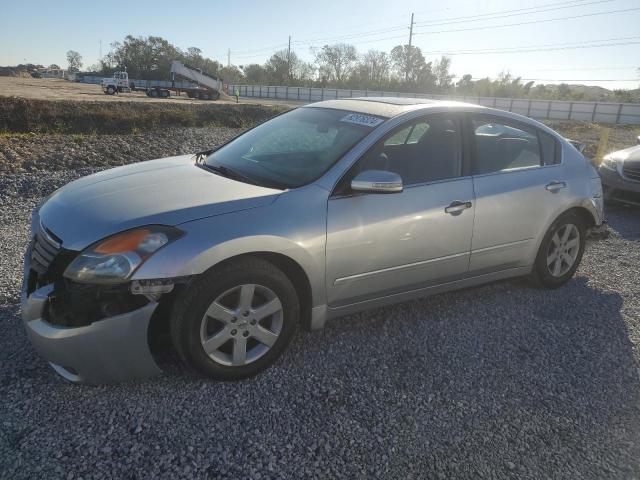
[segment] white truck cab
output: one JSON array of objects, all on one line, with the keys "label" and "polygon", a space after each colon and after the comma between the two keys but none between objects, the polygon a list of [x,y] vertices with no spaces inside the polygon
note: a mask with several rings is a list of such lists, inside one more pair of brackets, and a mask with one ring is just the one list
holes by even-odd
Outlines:
[{"label": "white truck cab", "polygon": [[127,93],[131,91],[131,87],[129,81],[128,73],[125,71],[120,72],[115,72],[112,78],[106,78],[102,80],[102,87],[105,94],[112,95],[117,92],[121,93],[125,92]]}]

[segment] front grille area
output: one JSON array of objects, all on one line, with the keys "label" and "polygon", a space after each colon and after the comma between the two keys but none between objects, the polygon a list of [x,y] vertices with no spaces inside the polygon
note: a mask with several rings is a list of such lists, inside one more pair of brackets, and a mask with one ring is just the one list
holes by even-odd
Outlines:
[{"label": "front grille area", "polygon": [[26,289],[28,294],[43,286],[53,283],[61,281],[65,269],[78,254],[78,252],[69,250],[62,248],[62,241],[54,234],[50,231],[46,230],[44,226],[39,226],[32,239],[31,246],[31,255],[29,261],[29,267],[28,276],[26,280]]},{"label": "front grille area", "polygon": [[30,267],[40,276],[45,275],[53,261],[54,261],[61,249],[61,242],[54,238],[52,234],[46,230],[42,225],[40,227],[33,237]]},{"label": "front grille area", "polygon": [[623,166],[623,172],[624,176],[631,180],[640,181],[640,163],[638,162],[629,163],[625,162]]}]

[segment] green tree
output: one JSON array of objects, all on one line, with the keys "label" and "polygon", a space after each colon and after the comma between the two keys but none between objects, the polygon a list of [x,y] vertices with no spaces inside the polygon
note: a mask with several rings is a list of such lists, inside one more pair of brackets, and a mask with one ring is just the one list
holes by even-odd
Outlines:
[{"label": "green tree", "polygon": [[67,54],[68,70],[69,72],[74,73],[79,72],[83,65],[82,58],[81,54],[73,50],[68,50],[66,56]]},{"label": "green tree", "polygon": [[561,83],[557,88],[557,97],[562,100],[568,100],[570,97],[571,93],[571,89],[569,85],[565,83]]},{"label": "green tree", "polygon": [[[218,61],[203,57],[202,52],[198,47],[189,47],[184,54],[182,59],[184,63],[201,70],[207,74],[215,76],[217,75],[221,66]],[[174,58],[179,60],[182,58]],[[176,49],[178,53],[180,51]]]},{"label": "green tree", "polygon": [[449,71],[451,64],[451,59],[443,55],[434,65],[433,71],[438,89],[442,92],[446,92],[450,88],[452,84],[453,75]]},{"label": "green tree", "polygon": [[417,46],[402,45],[398,45],[391,50],[390,56],[396,75],[406,83],[412,84],[416,84],[423,73],[427,65],[421,50]]},{"label": "green tree", "polygon": [[294,68],[291,68],[291,63],[297,63],[298,59],[294,52],[292,52],[288,55],[287,50],[280,50],[273,54],[265,64],[265,68],[269,75],[270,82],[279,85],[286,85],[291,79]]},{"label": "green tree", "polygon": [[267,84],[271,83],[269,73],[265,67],[259,64],[252,64],[246,65],[243,67],[243,71],[245,79],[248,84]]},{"label": "green tree", "polygon": [[343,86],[346,80],[351,74],[356,65],[358,58],[356,48],[352,45],[341,43],[331,45],[324,45],[316,54],[315,58],[319,69],[320,75],[328,81],[333,82],[338,86]]},{"label": "green tree", "polygon": [[456,85],[458,93],[465,95],[470,94],[473,88],[472,74],[464,74],[461,78]]},{"label": "green tree", "polygon": [[370,50],[361,58],[361,72],[363,75],[363,80],[365,83],[361,86],[380,89],[388,82],[391,68],[391,60],[389,56],[386,52],[375,50]]},{"label": "green tree", "polygon": [[123,43],[116,42],[112,45],[113,53],[110,59],[119,69],[126,69],[128,71],[131,78],[147,79],[166,79],[170,78],[170,66],[172,60],[184,58],[183,52],[161,37],[152,36],[146,37],[134,37],[130,35],[125,38]]},{"label": "green tree", "polygon": [[219,77],[227,84],[236,84],[244,82],[244,76],[242,71],[235,65],[227,66],[221,68],[218,73]]}]

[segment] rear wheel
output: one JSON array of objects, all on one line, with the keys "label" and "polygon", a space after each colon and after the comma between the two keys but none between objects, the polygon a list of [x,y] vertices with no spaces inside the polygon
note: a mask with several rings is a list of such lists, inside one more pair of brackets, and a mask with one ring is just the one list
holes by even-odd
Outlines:
[{"label": "rear wheel", "polygon": [[210,271],[197,280],[177,301],[171,321],[171,333],[173,342],[183,360],[189,365],[204,374],[219,380],[234,380],[250,377],[269,367],[282,353],[293,337],[298,321],[299,304],[295,289],[286,275],[271,263],[255,258],[248,258]]},{"label": "rear wheel", "polygon": [[106,93],[109,95],[111,95],[115,94],[116,89],[112,86],[108,86],[106,90]]},{"label": "rear wheel", "polygon": [[565,284],[573,276],[579,265],[585,248],[586,232],[582,221],[578,215],[570,212],[562,215],[554,221],[544,238],[537,255],[534,270],[532,274],[537,283],[547,288],[557,288]]}]

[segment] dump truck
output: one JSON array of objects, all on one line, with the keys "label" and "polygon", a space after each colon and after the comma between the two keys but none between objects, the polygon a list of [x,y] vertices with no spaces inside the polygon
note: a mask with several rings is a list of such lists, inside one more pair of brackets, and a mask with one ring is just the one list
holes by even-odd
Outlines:
[{"label": "dump truck", "polygon": [[[171,65],[172,81],[171,86],[152,85],[153,83],[140,87],[136,85],[134,81],[130,81],[126,71],[120,72],[115,72],[112,78],[108,79],[103,79],[102,84],[103,91],[107,94],[112,95],[117,92],[144,91],[147,96],[154,98],[167,98],[171,96],[171,92],[180,93],[185,92],[189,98],[193,98],[205,100],[215,100],[219,98],[222,87],[222,81],[216,77],[205,73],[200,69],[184,64],[180,61],[174,60]],[[193,83],[193,87],[176,86],[176,79],[181,79]]]}]

